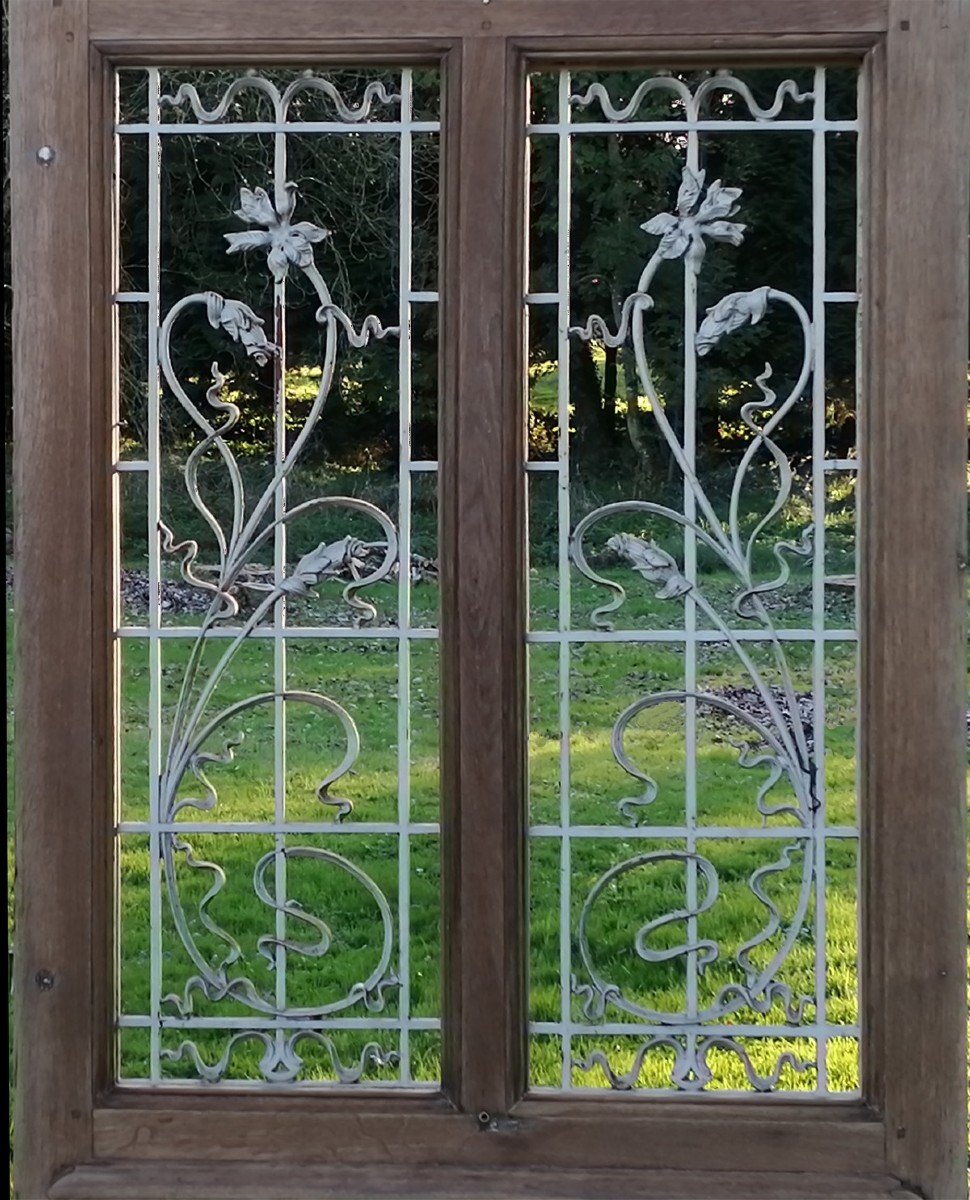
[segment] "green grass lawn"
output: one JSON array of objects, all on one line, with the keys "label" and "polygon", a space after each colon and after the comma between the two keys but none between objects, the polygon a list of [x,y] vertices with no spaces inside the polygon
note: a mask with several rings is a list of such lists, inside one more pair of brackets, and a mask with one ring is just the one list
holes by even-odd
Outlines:
[{"label": "green grass lawn", "polygon": [[[698,978],[699,1007],[741,975],[731,955],[765,925],[765,909],[747,887],[752,871],[770,865],[793,839],[704,839],[703,826],[760,827],[754,799],[766,773],[738,766],[737,729],[706,712],[699,722],[696,761],[698,848],[716,866],[722,891],[716,904],[697,919],[697,935],[720,943],[721,957]],[[614,759],[609,739],[618,713],[642,695],[684,687],[685,651],[676,641],[629,644],[584,642],[570,649],[570,806],[573,825],[621,825],[617,804],[643,789]],[[322,692],[343,704],[358,726],[362,749],[353,770],[334,786],[333,794],[353,802],[353,821],[394,823],[398,814],[398,665],[396,640],[288,640],[286,652],[287,687]],[[560,990],[560,910],[564,881],[570,890],[570,971],[585,980],[575,931],[584,897],[607,869],[646,851],[678,848],[675,842],[630,834],[627,838],[573,838],[567,868],[558,836],[535,836],[530,843],[530,1017],[538,1024],[581,1019],[582,1000]],[[396,833],[348,833],[316,796],[316,786],[341,760],[345,744],[338,718],[303,704],[287,703],[284,777],[287,818],[317,826],[285,841],[340,853],[367,873],[388,899],[394,927],[393,967],[398,967],[399,844]],[[329,925],[333,944],[320,958],[287,953],[287,997],[292,1006],[336,1000],[373,968],[382,940],[381,917],[371,894],[343,871],[318,860],[289,859],[286,896]],[[614,881],[589,919],[599,971],[647,1009],[678,1010],[685,994],[684,960],[645,962],[635,953],[635,934],[644,923],[684,906],[684,866],[668,861],[644,865]],[[253,868],[274,842],[265,832],[186,834],[196,858],[218,862],[227,876],[206,912],[238,941],[242,956],[233,968],[271,997],[277,980],[258,940],[275,932],[275,914],[253,891]],[[232,761],[206,767],[219,799],[213,812],[182,811],[180,821],[267,822],[274,820],[274,716],[272,704],[247,710],[221,732],[238,743]],[[440,871],[438,834],[422,831],[410,837],[408,1013],[426,1026],[440,1019]],[[839,838],[826,843],[826,1020],[847,1026],[857,1022],[855,839]],[[560,819],[558,649],[554,643],[530,646],[530,817],[533,825],[555,826]],[[120,1001],[124,1015],[149,1012],[149,838],[141,831],[120,837]],[[855,825],[855,646],[833,643],[826,649],[827,820],[830,825]],[[432,639],[411,641],[409,809],[413,823],[436,823],[439,813],[437,644]],[[149,648],[144,640],[124,637],[121,644],[120,817],[131,824],[148,820]],[[640,820],[661,825],[683,824],[685,743],[683,708],[669,703],[641,714],[628,728],[625,749],[633,763],[658,783],[658,797]],[[530,624],[537,631],[557,629],[559,600],[555,563],[555,479],[533,475],[530,486]],[[273,644],[255,637],[242,646],[212,700],[212,712],[272,687]],[[624,581],[628,598],[614,618],[618,628],[665,630],[683,620],[683,603],[659,601],[654,588],[615,563],[605,573]],[[397,487],[391,476],[332,477],[324,469],[292,486],[292,503],[313,494],[361,494],[394,514]],[[606,1051],[616,1072],[630,1069],[642,1035],[590,1033],[572,1039],[574,1085],[605,1086],[604,1071],[574,1065],[594,1051]],[[804,1020],[815,1021],[813,970],[815,950],[814,894],[779,977],[797,995],[811,995]],[[193,937],[210,962],[225,948],[197,912],[215,876],[178,864],[178,882]],[[182,992],[195,970],[175,927],[162,884],[161,910],[162,996]],[[123,559],[129,568],[144,569],[145,498],[138,475],[122,476]],[[695,662],[698,688],[718,693],[750,684],[743,668],[729,647],[701,644]],[[800,851],[766,885],[782,927],[754,956],[763,966],[794,916],[803,862]],[[853,505],[849,494],[830,494],[826,571],[851,570]],[[192,642],[175,637],[160,643],[162,726],[171,720]],[[292,624],[349,623],[340,585],[330,583],[289,609]],[[810,625],[810,573],[799,563],[771,616],[781,629]],[[768,1074],[784,1049],[811,1061],[816,1047],[795,1028],[785,1040],[738,1037],[759,1073]],[[414,550],[436,557],[434,476],[418,479],[413,502]],[[548,1032],[531,1037],[531,1079],[534,1086],[558,1086],[562,1078],[562,1041]],[[412,1079],[433,1083],[440,1073],[440,1032],[427,1026],[409,1032]],[[289,547],[293,558],[323,538],[374,535],[327,509]],[[369,1041],[397,1052],[395,1030],[337,1029],[331,1037],[342,1062],[356,1061]],[[147,1075],[149,1031],[125,1027],[119,1039],[121,1074],[133,1080]],[[841,1037],[828,1044],[829,1088],[857,1087],[856,1042]],[[594,629],[593,611],[609,599],[606,591],[573,573],[571,627]],[[716,1088],[746,1087],[739,1058],[717,1047],[708,1056]],[[436,625],[438,586],[425,582],[412,588],[412,625]],[[854,626],[853,593],[826,589],[826,623],[831,629]],[[227,1078],[256,1079],[263,1045],[252,1040],[235,1048]],[[672,1054],[661,1046],[643,1064],[639,1086],[668,1088]],[[306,1079],[334,1077],[327,1048],[305,1040],[299,1047]],[[251,1010],[236,1000],[208,1001],[195,992],[194,1016],[247,1018]],[[382,627],[396,622],[397,585],[387,582],[368,589]],[[810,644],[787,644],[796,690],[811,690]],[[215,1063],[227,1047],[226,1032],[199,1028],[192,1033],[204,1062]],[[732,585],[700,556],[705,594],[723,610]],[[603,481],[599,495],[575,494],[573,516],[622,495],[625,483]],[[740,1010],[727,1019],[739,1025],[785,1024],[778,1003],[767,1013]],[[181,537],[205,535],[185,501],[168,518]],[[660,951],[684,940],[684,920],[654,930],[649,945]],[[783,515],[783,536],[793,537],[810,515],[797,497]],[[748,650],[770,682],[778,682],[766,643],[752,643]],[[294,912],[284,918],[284,937],[312,941],[307,922]],[[783,1070],[781,1087],[814,1088],[815,1072]],[[196,1070],[186,1057],[162,1063],[166,1077],[196,1078]],[[403,989],[391,987],[378,1020],[399,1016]],[[366,1079],[396,1078],[397,1066],[371,1064]],[[176,1052],[184,1031],[164,1028],[161,1047]],[[194,624],[199,617],[164,614],[164,625]],[[784,815],[765,819],[783,831],[795,823]],[[605,1019],[622,1025],[632,1019],[610,1008]],[[636,530],[664,543],[661,527]],[[787,795],[780,782],[769,796],[777,804]],[[340,1016],[367,1017],[360,1004]],[[142,624],[144,616],[127,612],[126,624]],[[207,663],[226,645],[209,645]],[[598,542],[617,530],[604,524]]]},{"label": "green grass lawn", "polygon": [[[636,793],[639,784],[617,765],[610,750],[611,727],[622,707],[648,692],[683,687],[684,651],[678,644],[585,643],[571,653],[571,805],[574,824],[618,824],[617,802]],[[397,644],[348,640],[288,642],[288,685],[332,694],[352,713],[361,734],[361,754],[353,772],[333,790],[354,803],[353,821],[393,822],[397,815]],[[288,863],[288,896],[327,921],[335,940],[323,959],[287,955],[287,995],[293,1004],[336,999],[373,967],[383,928],[371,896],[341,872],[316,862]],[[591,939],[612,980],[647,1007],[678,1009],[685,985],[683,961],[644,963],[632,948],[640,924],[683,905],[683,867],[670,862],[632,872],[612,887],[607,908],[591,924]],[[274,930],[274,916],[252,891],[253,866],[274,844],[265,833],[189,835],[195,857],[219,862],[228,878],[207,912],[237,939],[244,955],[236,968],[270,996],[276,979],[256,940]],[[751,872],[775,859],[786,840],[705,841],[700,830],[697,848],[715,864],[722,883],[717,906],[698,919],[698,935],[718,941],[726,958],[700,976],[700,1005],[739,974],[729,955],[764,924],[764,909],[746,886]],[[207,772],[220,796],[214,813],[182,812],[181,819],[262,822],[273,820],[273,713],[268,707],[246,711],[225,733],[244,737],[231,764],[215,764]],[[438,836],[423,832],[410,839],[410,1016],[440,1017]],[[531,842],[531,1019],[557,1022],[563,1009],[559,982],[560,841],[536,836]],[[856,1021],[855,842],[840,838],[827,844],[827,1019],[848,1025]],[[530,801],[532,824],[555,824],[559,818],[558,648],[534,644],[530,650]],[[343,756],[343,734],[336,718],[301,705],[286,704],[286,808],[290,821],[333,821],[314,795],[316,784]],[[148,837],[136,832],[121,838],[121,1001],[124,1014],[145,1014],[149,1008]],[[696,762],[699,824],[759,827],[753,800],[764,773],[742,769],[725,735],[737,732],[701,721]],[[437,646],[420,639],[411,645],[411,814],[415,823],[438,820]],[[148,647],[141,640],[122,640],[121,815],[129,823],[147,819]],[[854,646],[833,644],[826,659],[830,697],[827,768],[829,824],[854,825]],[[684,736],[682,713],[672,704],[631,725],[626,750],[661,786],[648,818],[654,824],[680,824],[683,818]],[[349,834],[333,824],[286,841],[335,850],[364,869],[386,895],[398,923],[398,843],[394,834]],[[583,899],[600,874],[625,858],[675,843],[632,838],[573,840],[569,879],[574,930]],[[242,648],[213,701],[217,709],[265,688],[272,675],[272,643],[254,640]],[[162,994],[180,993],[196,970],[182,946],[162,897]],[[814,995],[815,928],[811,910],[779,976],[798,994]],[[729,649],[707,645],[698,651],[698,681],[705,691],[743,685],[747,677]],[[215,956],[221,946],[200,923],[196,907],[213,880],[209,871],[179,871],[180,886],[199,946]],[[561,1039],[539,1032],[531,1039],[532,1083],[557,1087],[562,1075]],[[170,718],[191,644],[178,639],[161,644],[163,721]],[[573,1039],[574,1058],[606,1049],[616,1070],[629,1069],[642,1036],[590,1036]],[[741,1039],[756,1069],[767,1075],[782,1049],[812,1060],[814,1044],[794,1036],[786,1041]],[[412,1078],[433,1083],[439,1072],[439,1033],[417,1029],[410,1036]],[[829,1087],[851,1089],[857,1083],[855,1042],[841,1038],[829,1046]],[[148,1070],[148,1031],[126,1028],[120,1040],[122,1075],[139,1078]],[[332,1037],[343,1062],[355,1060],[368,1040],[396,1051],[397,1033],[339,1029]],[[802,867],[800,853],[769,887],[784,921],[792,919]],[[553,569],[539,567],[531,574],[534,623],[556,610]],[[735,1055],[715,1048],[708,1057],[718,1087],[744,1087],[743,1070]],[[628,623],[639,628],[662,618],[651,588],[634,586]],[[668,1087],[671,1054],[662,1048],[646,1060],[640,1085]],[[235,1051],[229,1077],[254,1079],[262,1045],[252,1041]],[[196,993],[194,1015],[244,1017],[249,1010],[238,1001],[202,1002]],[[797,689],[810,689],[810,647],[800,643],[789,652]],[[327,1078],[333,1074],[323,1048],[303,1043],[306,1077]],[[194,1039],[205,1062],[216,1062],[228,1035],[203,1029]],[[728,1019],[742,1025],[783,1024],[778,1004],[766,1015],[743,1010]],[[816,1074],[785,1069],[780,1082],[786,1088],[814,1087]],[[572,1069],[578,1086],[604,1086],[603,1071]],[[654,938],[657,947],[683,940],[684,922],[677,922]],[[577,588],[576,616],[603,599],[591,584],[589,597]],[[192,1077],[195,1069],[187,1060],[162,1064],[171,1077]],[[400,992],[391,988],[381,1018],[399,1014]],[[306,924],[287,917],[286,937],[307,939]],[[182,1031],[162,1030],[162,1048],[176,1050]],[[393,1078],[396,1067],[372,1067],[367,1079]],[[437,589],[428,585],[422,603],[432,611]],[[765,647],[751,648],[771,678]],[[583,975],[574,937],[572,971]],[[772,817],[768,823],[795,828],[790,817]],[[581,1004],[573,997],[570,1017],[580,1020]],[[324,594],[315,602],[328,612],[332,600]],[[803,623],[805,613],[789,613],[789,623]],[[607,1021],[629,1021],[622,1013],[607,1013]],[[771,800],[786,796],[780,783]]]}]

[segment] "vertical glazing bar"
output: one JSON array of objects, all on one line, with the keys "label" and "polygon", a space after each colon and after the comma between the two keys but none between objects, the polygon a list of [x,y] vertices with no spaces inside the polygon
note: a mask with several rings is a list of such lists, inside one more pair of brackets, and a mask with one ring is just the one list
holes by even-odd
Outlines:
[{"label": "vertical glazing bar", "polygon": [[[530,231],[531,212],[530,208],[532,141],[528,135],[523,139],[522,214],[523,242],[521,263],[522,321],[522,399],[527,430],[531,420],[531,395],[529,375],[531,338],[530,325],[531,314],[528,299],[531,278]],[[528,470],[531,452],[529,437],[527,432],[522,464],[525,497],[522,534],[525,549],[524,600],[525,628],[528,634],[532,628],[531,568],[532,561],[530,520],[532,479]],[[526,1011],[528,1020],[532,1013],[531,992],[531,976],[533,961],[531,950],[532,892],[532,847],[527,842],[524,876],[525,912],[530,923],[526,931]],[[533,659],[530,647],[525,648],[525,685],[523,737],[526,747],[530,746],[532,670]],[[525,816],[526,838],[533,819],[531,774],[532,756],[527,748],[524,759]],[[527,122],[532,110],[532,77],[526,72],[525,81],[524,111]],[[526,1034],[526,1077],[529,1082],[532,1077],[532,1037]]]},{"label": "vertical glazing bar", "polygon": [[411,442],[412,337],[410,305],[412,254],[412,134],[413,74],[411,68],[404,68],[401,80],[401,130],[399,152],[399,360],[398,364],[399,450],[398,528],[399,540],[398,599],[398,715],[397,730],[398,752],[398,864],[399,930],[398,970],[400,981],[400,1078],[404,1083],[411,1080],[409,1023],[410,1017],[410,843],[409,839],[410,805],[411,711],[410,648],[411,479],[410,474]]},{"label": "vertical glazing bar", "polygon": [[[855,262],[854,381],[854,393],[856,400],[855,494],[853,536],[853,568],[857,583],[852,626],[856,638],[860,633],[860,607],[862,602],[861,557],[862,538],[860,525],[863,500],[861,490],[867,465],[865,427],[867,416],[864,403],[867,384],[865,362],[865,328],[864,309],[868,299],[866,293],[866,245],[869,232],[866,202],[871,184],[868,176],[868,123],[860,121],[856,142],[855,185],[856,207]],[[863,793],[861,744],[857,717],[855,749],[856,763],[853,794],[855,823],[857,828],[861,825],[860,801]],[[871,82],[868,72],[860,71],[857,77],[857,114],[870,113],[871,98],[870,94]],[[855,659],[856,713],[862,714],[862,675],[858,641]],[[862,947],[862,903],[856,905],[856,945]],[[861,901],[862,878],[857,864],[857,887]]]},{"label": "vertical glazing bar", "polygon": [[571,529],[569,431],[570,374],[569,369],[570,281],[571,144],[568,127],[570,120],[570,73],[562,70],[559,77],[558,110],[558,215],[557,238],[558,346],[558,577],[559,681],[560,795],[560,969],[562,1044],[562,1088],[569,1088],[571,1083],[571,1034],[569,1030],[571,1011],[571,844],[569,831],[571,822],[570,781],[570,651],[568,639],[564,636],[571,628],[569,537]]},{"label": "vertical glazing bar", "polygon": [[148,621],[151,638],[148,646],[149,668],[149,760],[150,880],[150,1080],[160,1080],[161,918],[161,854],[158,827],[160,819],[161,729],[161,641],[158,635],[160,624],[160,549],[159,532],[160,510],[160,390],[158,344],[160,317],[160,228],[161,142],[158,130],[160,118],[160,85],[158,68],[148,70],[148,285],[148,432],[147,436],[148,472],[147,529],[149,558]]},{"label": "vertical glazing bar", "polygon": [[[122,535],[120,518],[120,478],[116,468],[120,458],[120,305],[114,301],[111,306],[110,343],[112,347],[110,375],[111,400],[110,459],[112,466],[110,486],[111,538],[111,628],[113,636],[113,657],[111,682],[112,702],[111,786],[113,799],[111,817],[114,829],[121,820],[121,765],[122,737],[120,720],[122,688],[122,647],[117,632],[121,625],[121,579]],[[116,834],[111,859],[112,978],[113,982],[112,1014],[121,1013],[121,840]],[[113,297],[120,291],[121,244],[120,221],[121,138],[114,132],[112,139],[112,182],[110,288]],[[113,76],[112,126],[115,130],[120,120],[120,80],[116,70]],[[110,1069],[116,1079],[120,1066],[120,1040],[116,1035],[112,1047]]]},{"label": "vertical glazing bar", "polygon": [[816,1022],[820,1029],[817,1041],[817,1091],[827,1092],[826,984],[825,829],[825,543],[824,535],[826,491],[824,466],[825,452],[825,269],[826,135],[822,127],[825,119],[825,69],[816,67],[814,81],[814,124],[812,158],[812,320],[813,324],[812,435],[813,559],[812,596],[813,663],[813,769],[816,802],[813,847],[815,862],[815,964]]},{"label": "vertical glazing bar", "polygon": [[[282,696],[286,687],[286,600],[281,595],[274,607],[274,798],[274,818],[278,830],[285,821],[286,807],[286,710]],[[274,450],[275,470],[279,474],[287,454],[286,416],[286,285],[285,278],[274,282],[274,340],[279,350],[274,362]],[[286,918],[284,910],[287,890],[285,848],[285,835],[275,833],[274,887],[277,906],[275,922],[275,995],[277,1007],[282,1010],[286,1007],[286,950],[282,943],[286,936]],[[287,548],[285,516],[287,501],[287,479],[282,475],[275,492],[274,571],[275,580],[278,585],[285,575]],[[286,134],[278,129],[274,136],[274,197],[277,211],[284,211],[288,199],[286,190],[287,156]],[[278,1053],[282,1051],[285,1033],[278,1029],[276,1036]],[[277,113],[280,122],[285,114]]]},{"label": "vertical glazing bar", "polygon": [[[867,302],[865,253],[868,231],[867,199],[871,182],[867,176],[869,167],[868,122],[863,121],[857,136],[855,181],[856,207],[856,247],[854,284],[857,298],[854,327],[854,392],[856,399],[856,417],[855,514],[853,530],[853,569],[857,580],[856,604],[853,610],[853,628],[858,633],[860,629],[860,606],[862,602],[862,547],[861,516],[863,505],[863,494],[860,487],[867,464],[866,412],[864,402],[867,383],[865,376],[865,333],[864,306]],[[862,829],[861,799],[864,787],[862,775],[864,759],[861,738],[863,672],[858,641],[854,652],[856,730],[855,734],[854,821],[856,828]],[[864,843],[859,841],[856,860],[854,884],[858,901],[855,906],[855,947],[867,947],[864,930],[865,906],[861,857]],[[864,69],[857,77],[857,114],[871,113],[871,77]],[[858,1078],[864,1089],[867,1081],[867,1038],[859,1037],[858,1042]],[[858,1014],[864,1012],[864,966],[860,962],[856,980],[856,1001]]]},{"label": "vertical glazing bar", "polygon": [[[684,651],[684,687],[688,695],[685,705],[685,799],[686,851],[692,856],[696,850],[697,801],[696,788],[696,703],[691,695],[696,691],[696,609],[693,594],[687,593],[684,605],[685,640]],[[691,474],[696,470],[696,406],[697,360],[696,347],[698,278],[689,260],[684,260],[684,381],[683,436],[684,457]],[[696,500],[694,491],[685,473],[683,489],[684,514],[688,523],[684,528],[683,546],[685,578],[692,584],[696,583],[696,536],[690,523],[696,520]],[[687,956],[686,1009],[689,1020],[696,1020],[698,1006],[697,991],[697,952],[689,951]],[[692,914],[697,906],[697,867],[693,858],[688,858],[686,865],[686,908]],[[687,168],[696,175],[699,168],[699,139],[696,130],[687,133]],[[697,917],[690,915],[687,921],[687,941],[690,946],[697,942]],[[690,1033],[687,1037],[688,1057],[692,1060],[697,1038]]]}]

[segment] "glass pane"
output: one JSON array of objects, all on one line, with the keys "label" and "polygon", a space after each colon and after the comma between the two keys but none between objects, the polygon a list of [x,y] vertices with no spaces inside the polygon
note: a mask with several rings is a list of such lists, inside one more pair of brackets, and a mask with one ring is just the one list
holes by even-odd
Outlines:
[{"label": "glass pane", "polygon": [[555,1090],[613,1088],[644,1093],[854,1093],[858,1087],[857,1048],[855,745],[855,294],[856,214],[854,74],[804,67],[785,70],[548,73],[530,77],[530,254],[527,290],[529,412],[531,1085]]},{"label": "glass pane", "polygon": [[435,1087],[440,1074],[437,471],[437,246],[439,79],[435,69],[219,69],[120,71],[118,318],[119,512],[122,605],[119,835],[122,999],[118,1044],[119,1072],[124,1079],[202,1084]]}]

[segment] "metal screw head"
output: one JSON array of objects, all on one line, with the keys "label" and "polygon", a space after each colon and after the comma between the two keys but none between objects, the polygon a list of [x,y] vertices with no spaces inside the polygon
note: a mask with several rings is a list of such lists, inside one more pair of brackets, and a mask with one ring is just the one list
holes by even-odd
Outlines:
[{"label": "metal screw head", "polygon": [[43,165],[49,165],[55,160],[55,150],[50,146],[46,145],[39,148],[36,153],[37,160]]},{"label": "metal screw head", "polygon": [[35,982],[38,988],[43,991],[49,991],[54,987],[55,979],[53,973],[48,970],[39,970],[35,976]]}]

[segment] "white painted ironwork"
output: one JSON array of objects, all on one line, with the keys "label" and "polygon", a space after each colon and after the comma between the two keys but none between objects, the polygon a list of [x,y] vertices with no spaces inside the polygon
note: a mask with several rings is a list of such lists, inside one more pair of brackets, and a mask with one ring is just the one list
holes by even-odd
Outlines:
[{"label": "white painted ironwork", "polygon": [[[117,822],[121,851],[128,836],[147,836],[149,847],[149,1012],[118,1014],[119,1029],[149,1031],[149,1083],[184,1084],[185,1067],[203,1084],[231,1078],[234,1086],[435,1086],[412,1078],[410,1032],[439,1030],[438,1019],[411,1016],[409,977],[411,839],[438,835],[438,824],[410,819],[410,660],[412,640],[436,640],[437,629],[410,627],[411,571],[396,568],[410,559],[411,472],[436,472],[437,462],[411,461],[411,306],[436,304],[438,293],[412,289],[412,134],[438,132],[439,122],[413,120],[412,70],[401,71],[399,91],[378,80],[367,84],[357,107],[347,104],[333,82],[308,70],[284,88],[253,71],[233,80],[210,110],[191,83],[163,96],[159,69],[146,67],[147,121],[115,125],[116,138],[144,137],[148,152],[148,290],[115,292],[115,305],[144,304],[148,321],[148,440],[143,460],[115,462],[115,472],[145,475],[148,494],[148,612],[145,626],[118,623],[116,637],[147,644],[149,684],[148,820]],[[318,134],[394,133],[399,145],[399,322],[387,328],[372,314],[357,322],[336,303],[315,252],[332,234],[300,209],[299,186],[287,177],[288,138]],[[161,186],[165,137],[195,132],[231,137],[255,131],[272,135],[273,177],[226,200],[228,254],[259,255],[273,280],[273,314],[270,326],[244,300],[207,291],[183,297],[163,315],[160,297]],[[291,506],[286,484],[329,398],[340,341],[359,349],[387,336],[399,339],[399,521],[363,498],[326,495]],[[293,638],[397,643],[397,820],[354,821],[353,804],[338,792],[362,750],[354,716],[334,697],[288,685],[287,645]],[[273,476],[258,496],[248,498],[228,435],[240,417],[240,408],[223,394],[224,378],[214,363],[203,409],[192,398],[174,363],[171,341],[189,319],[206,322],[273,375]],[[287,986],[287,966],[295,956],[324,963],[337,952],[329,922],[287,898],[287,868],[300,859],[363,894],[374,918],[369,967],[342,995],[293,1000]],[[240,942],[212,909],[227,881],[223,866],[195,854],[190,837],[262,833],[273,849],[253,855],[251,886],[270,923],[256,941],[257,952],[273,970],[272,989],[260,988],[248,975]],[[272,818],[261,822],[206,819],[220,807],[208,766],[232,764],[239,739],[222,733],[235,717],[263,706],[272,713],[274,750]],[[316,785],[320,819],[295,821],[286,813],[286,711],[298,704],[334,717],[344,737],[343,761]],[[287,279],[298,271],[317,295],[316,319],[323,343],[321,380],[306,419],[290,445],[287,439],[286,327]],[[200,432],[183,468],[187,495],[214,538],[215,560],[207,562],[197,543],[162,524],[160,425],[163,382]],[[318,546],[291,565],[286,534],[300,518],[329,509],[368,519],[375,527],[370,543],[347,537]],[[273,669],[265,690],[214,710],[218,685],[242,647],[255,640],[272,647]],[[292,627],[287,621],[287,602],[340,577],[349,625]],[[162,625],[163,555],[177,559],[183,580],[210,597],[198,625]],[[394,906],[369,873],[345,853],[374,833],[396,838],[398,881]],[[174,639],[192,647],[173,714],[162,721],[162,645]],[[218,454],[232,511],[228,520],[216,516],[199,491],[199,463],[210,453]],[[162,924],[171,922],[192,975],[176,992],[167,986]],[[377,613],[367,589],[397,576],[398,625],[370,628]],[[241,613],[238,593],[248,563],[260,548],[273,552],[269,582],[247,582],[252,611]],[[338,119],[299,122],[289,110],[294,98],[309,91],[324,95]],[[233,101],[246,92],[259,92],[274,107],[272,122],[233,121]],[[374,1038],[344,1061],[330,1030],[374,1031]],[[323,1053],[332,1079],[305,1078],[305,1046]],[[258,1055],[255,1080],[233,1073],[237,1054]],[[218,1052],[196,1042],[196,1030],[225,1033]],[[182,881],[193,877],[203,885],[202,900],[190,900]],[[163,1042],[162,1032],[184,1030],[181,1042]],[[381,1015],[393,993],[397,1015]],[[244,229],[233,229],[232,200]],[[165,119],[187,110],[194,121]],[[340,834],[321,846],[319,834]],[[370,119],[377,109],[395,119]]]},{"label": "white painted ironwork", "polygon": [[[858,292],[826,290],[825,269],[826,136],[859,130],[857,122],[825,119],[826,71],[818,67],[810,92],[784,80],[767,108],[759,106],[745,82],[723,71],[692,86],[669,74],[647,76],[622,105],[598,82],[573,95],[569,72],[560,72],[556,121],[528,124],[529,138],[554,138],[558,148],[558,251],[556,291],[525,293],[525,307],[558,307],[558,461],[527,463],[529,474],[556,473],[558,492],[558,628],[529,631],[528,642],[558,646],[559,736],[559,823],[532,825],[531,838],[559,842],[559,1020],[533,1022],[530,1029],[561,1046],[561,1089],[596,1086],[650,1092],[640,1081],[647,1060],[659,1053],[668,1066],[668,1088],[690,1093],[722,1088],[710,1056],[734,1059],[753,1093],[779,1093],[787,1086],[846,1096],[830,1085],[826,1059],[830,1039],[858,1037],[856,1025],[830,1021],[826,1009],[826,840],[854,841],[856,828],[827,823],[825,800],[825,655],[828,644],[854,643],[855,630],[827,626],[824,542],[827,473],[857,470],[857,461],[826,457],[825,307],[858,302]],[[682,135],[683,169],[676,204],[640,226],[654,242],[653,253],[613,324],[595,313],[570,326],[570,227],[572,138],[627,134]],[[700,135],[792,131],[812,134],[812,298],[809,312],[794,295],[769,285],[725,296],[698,319],[696,290],[710,242],[738,246],[747,235],[741,189],[707,178],[700,166]],[[603,505],[574,522],[570,509],[569,418],[569,339],[633,348],[639,386],[683,479],[681,509],[639,498]],[[574,825],[571,809],[571,648],[588,643],[669,643],[683,647],[684,687],[645,695],[617,714],[612,733],[613,758],[639,790],[618,802],[616,823]],[[803,349],[796,381],[781,401],[770,386],[771,365],[755,381],[761,397],[739,411],[750,438],[722,513],[696,472],[696,401],[699,362],[742,326],[787,315],[801,330]],[[682,963],[683,997],[652,1008],[600,966],[589,926],[595,911],[617,904],[614,889],[625,877],[647,875],[661,863],[683,869],[684,905],[630,913],[640,963]],[[699,844],[759,838],[778,850],[749,876],[746,887],[763,912],[761,930],[733,952],[734,978],[703,1001],[697,987],[707,965],[725,960],[721,945],[700,933],[701,919],[719,900],[720,873]],[[738,766],[765,772],[748,825],[707,826],[698,812],[697,746],[700,724],[719,711],[746,728],[751,740],[738,745]],[[660,705],[679,705],[684,711],[683,822],[654,824],[649,814],[660,790],[647,765],[634,761],[626,746],[627,729],[636,716]],[[683,436],[674,432],[652,375],[648,334],[654,276],[683,259]],[[770,541],[772,524],[792,494],[793,473],[776,431],[795,404],[812,405],[812,523],[798,542]],[[620,626],[627,587],[589,562],[591,550],[610,552],[675,612],[682,605],[683,624],[657,630]],[[698,686],[698,649],[721,645],[736,656],[759,699],[761,716]],[[811,621],[803,628],[777,628],[767,602],[788,584],[792,560],[811,560]],[[624,532],[596,542],[597,526],[626,516],[634,526],[648,516],[670,522],[682,532],[682,564],[653,541]],[[750,469],[759,457],[773,464],[776,495],[753,530],[742,530],[741,504]],[[618,847],[610,866],[577,897],[572,846],[602,839]],[[697,570],[699,545],[716,557],[737,583],[729,614],[707,596]],[[813,986],[803,993],[785,981],[783,968],[794,942],[808,932],[814,943]],[[804,728],[787,649],[801,643],[811,648],[811,722]],[[606,590],[585,625],[573,619],[570,588],[572,572]],[[640,119],[643,97],[658,91],[672,94],[683,113],[682,119]],[[760,540],[771,544],[778,572],[766,582],[756,577],[751,559]],[[708,95],[728,91],[736,98],[730,118],[702,116]],[[772,890],[780,879],[797,895],[794,913],[783,917]],[[776,1047],[772,1069],[754,1065],[752,1044]],[[773,685],[752,654],[754,644],[771,650]],[[774,802],[770,792],[780,780],[788,783],[791,799]],[[804,119],[778,118],[788,102],[807,110]],[[596,109],[603,118],[576,120],[575,113]],[[663,929],[674,935],[658,945],[651,937]],[[612,1039],[609,1052],[596,1040]]]}]

